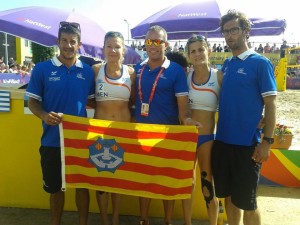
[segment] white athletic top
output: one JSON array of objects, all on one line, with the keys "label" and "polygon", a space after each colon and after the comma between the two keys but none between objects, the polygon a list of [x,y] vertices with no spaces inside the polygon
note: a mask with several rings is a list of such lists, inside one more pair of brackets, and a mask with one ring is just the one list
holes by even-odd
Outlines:
[{"label": "white athletic top", "polygon": [[218,81],[217,70],[215,69],[211,69],[210,72],[209,78],[207,82],[201,85],[195,84],[193,81],[193,71],[189,72],[187,80],[189,89],[189,104],[192,110],[193,109],[203,110],[210,111],[217,111],[219,98],[220,88]]},{"label": "white athletic top", "polygon": [[131,90],[131,81],[127,65],[122,65],[122,72],[120,77],[116,79],[110,78],[106,75],[105,70],[106,72],[106,64],[104,64],[100,69],[97,76],[96,81],[96,101],[118,100],[129,101],[130,94]]}]

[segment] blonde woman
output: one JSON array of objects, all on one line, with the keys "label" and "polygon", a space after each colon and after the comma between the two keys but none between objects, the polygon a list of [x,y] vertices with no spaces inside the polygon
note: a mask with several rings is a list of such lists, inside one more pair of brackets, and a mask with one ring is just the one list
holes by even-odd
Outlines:
[{"label": "blonde woman", "polygon": [[[129,122],[131,121],[131,114],[129,108],[129,101],[131,93],[132,85],[134,85],[134,68],[122,64],[126,50],[123,35],[118,32],[111,31],[106,33],[104,41],[104,53],[106,61],[105,63],[100,63],[93,66],[95,75],[96,89],[95,96],[96,94],[96,105],[94,118],[98,119],[114,121]],[[103,225],[119,225],[119,213],[121,198],[120,194],[113,193],[111,194],[112,202],[112,222],[110,223],[107,215],[109,194],[106,192],[96,191],[96,196],[99,208],[102,222]]]}]

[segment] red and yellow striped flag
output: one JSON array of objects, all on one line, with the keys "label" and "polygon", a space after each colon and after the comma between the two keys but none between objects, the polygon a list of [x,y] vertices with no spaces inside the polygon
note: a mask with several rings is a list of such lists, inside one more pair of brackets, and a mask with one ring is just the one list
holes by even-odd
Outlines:
[{"label": "red and yellow striped flag", "polygon": [[179,199],[190,198],[192,191],[193,175],[197,138],[197,130],[195,126],[186,126],[143,124],[136,123],[118,122],[77,117],[68,115],[63,115],[63,121],[60,125],[60,131],[62,151],[62,164],[63,190],[67,187],[74,188],[85,188],[129,195],[163,199]]}]

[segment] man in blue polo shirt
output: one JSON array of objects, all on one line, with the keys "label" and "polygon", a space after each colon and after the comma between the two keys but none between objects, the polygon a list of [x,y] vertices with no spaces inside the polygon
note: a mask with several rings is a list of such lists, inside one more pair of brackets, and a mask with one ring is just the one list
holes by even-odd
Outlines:
[{"label": "man in blue polo shirt", "polygon": [[[239,225],[243,209],[243,222],[247,225],[261,225],[260,213],[257,208],[256,196],[261,164],[269,159],[270,152],[270,148],[273,141],[273,132],[275,124],[275,120],[276,106],[275,101],[277,93],[273,67],[272,63],[266,58],[248,48],[248,40],[251,27],[251,23],[243,13],[231,9],[226,15],[222,16],[221,21],[221,30],[227,44],[232,51],[233,56],[225,61],[222,70],[224,74],[219,102],[219,116],[217,126],[216,139],[213,146],[212,155],[212,168],[215,185],[216,196],[220,198],[225,198],[228,221],[230,225]],[[264,112],[264,138],[260,144],[260,129],[257,128]]]},{"label": "man in blue polo shirt", "polygon": [[[184,70],[179,64],[172,62],[165,57],[165,53],[166,49],[169,45],[167,41],[167,34],[164,28],[157,26],[153,26],[148,29],[145,41],[146,50],[149,58],[135,66],[135,71],[137,75],[136,84],[136,96],[135,111],[136,121],[139,123],[158,124],[177,125],[181,124],[188,125],[192,125],[201,126],[198,122],[192,120],[190,112],[188,108],[188,90],[186,76]],[[149,223],[148,212],[150,204],[150,199],[140,197],[140,204],[141,216],[140,225],[148,225]],[[165,213],[165,225],[171,224],[174,201],[163,200]]]},{"label": "man in blue polo shirt", "polygon": [[[78,23],[66,22],[61,22],[58,34],[57,44],[60,51],[60,55],[45,62],[38,63],[33,70],[32,75],[26,93],[29,98],[28,105],[33,114],[42,120],[43,132],[40,150],[43,179],[43,187],[46,192],[50,194],[50,205],[52,221],[52,225],[60,225],[64,204],[64,193],[61,189],[62,178],[61,173],[60,141],[58,124],[62,121],[62,116],[60,113],[84,117],[87,117],[86,106],[90,99],[91,103],[94,98],[94,77],[92,68],[86,64],[77,59],[77,52],[81,44],[80,40],[81,38],[80,26]],[[79,212],[80,225],[87,225],[89,201],[89,193],[87,189],[76,189],[76,202]]]}]

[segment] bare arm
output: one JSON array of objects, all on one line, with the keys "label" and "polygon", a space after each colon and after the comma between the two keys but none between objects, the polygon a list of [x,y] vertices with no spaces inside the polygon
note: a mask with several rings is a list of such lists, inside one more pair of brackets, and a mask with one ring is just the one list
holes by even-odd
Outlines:
[{"label": "bare arm", "polygon": [[[264,97],[265,110],[264,119],[264,136],[269,138],[273,137],[273,134],[276,121],[276,96],[275,95],[271,96]],[[270,155],[270,151],[271,144],[265,141],[261,141],[263,142],[257,146],[254,152],[252,157],[254,161],[260,163],[264,162],[268,160]]]},{"label": "bare arm", "polygon": [[178,107],[179,113],[179,118],[181,122],[181,124],[188,125],[194,125],[198,128],[202,127],[202,126],[198,121],[194,121],[191,117],[191,112],[189,108],[188,101],[188,96],[180,96],[178,97],[177,98]]},{"label": "bare arm", "polygon": [[28,103],[29,108],[33,114],[42,120],[48,125],[56,125],[60,123],[62,119],[62,115],[57,114],[59,113],[51,112],[47,113],[42,107],[41,102],[35,99],[30,97]]}]

